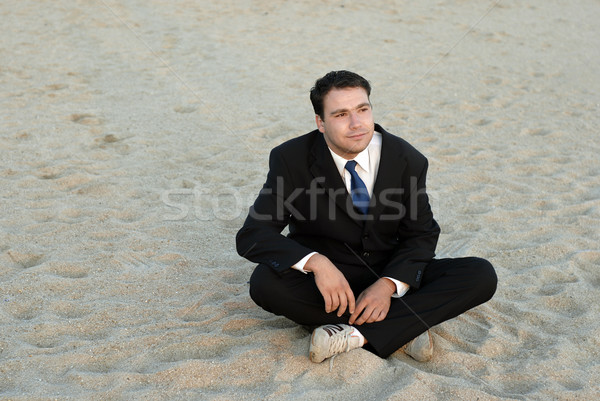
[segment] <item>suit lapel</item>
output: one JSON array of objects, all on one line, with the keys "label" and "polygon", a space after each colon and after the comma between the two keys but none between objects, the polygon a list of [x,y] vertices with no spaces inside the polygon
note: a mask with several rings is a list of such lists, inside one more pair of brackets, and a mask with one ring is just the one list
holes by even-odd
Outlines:
[{"label": "suit lapel", "polygon": [[370,212],[374,217],[373,221],[377,221],[382,212],[385,205],[382,201],[383,199],[385,203],[385,197],[381,195],[383,190],[398,189],[402,188],[402,180],[407,161],[401,157],[401,152],[396,145],[392,135],[384,130],[382,127],[376,124],[374,129],[382,134],[382,143],[380,160],[377,175],[374,186]]}]

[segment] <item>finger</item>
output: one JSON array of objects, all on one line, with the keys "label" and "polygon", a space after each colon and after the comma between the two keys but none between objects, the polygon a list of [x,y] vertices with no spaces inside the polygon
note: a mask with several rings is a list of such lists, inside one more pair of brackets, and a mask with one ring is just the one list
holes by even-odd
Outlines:
[{"label": "finger", "polygon": [[326,313],[328,313],[331,311],[331,307],[332,303],[331,296],[328,294],[326,294],[325,296],[324,294],[325,308]]},{"label": "finger", "polygon": [[361,304],[361,302],[359,302],[354,312],[351,316],[349,320],[349,324],[351,325],[355,323],[356,319],[360,316],[361,312],[364,310],[365,306],[364,304]]},{"label": "finger", "polygon": [[340,305],[340,301],[339,296],[337,293],[333,293],[331,297],[332,301],[330,310],[328,311],[331,312],[332,312],[336,310]]},{"label": "finger", "polygon": [[337,316],[340,317],[343,315],[347,307],[348,301],[345,293],[341,293],[339,296],[339,304]]},{"label": "finger", "polygon": [[348,325],[353,325],[357,316],[355,311],[355,313],[352,313],[349,319]]},{"label": "finger", "polygon": [[357,325],[361,325],[366,322],[370,323],[373,321],[370,321],[371,318],[373,314],[373,308],[368,308],[370,307],[366,308],[359,318],[356,323]]},{"label": "finger", "polygon": [[354,294],[349,287],[348,289],[347,287],[346,294],[348,301],[348,307],[349,313],[353,314],[355,310],[355,301]]},{"label": "finger", "polygon": [[367,322],[368,323],[372,323],[377,322],[382,320],[381,316],[383,312],[379,311],[374,311],[374,312],[371,316]]}]

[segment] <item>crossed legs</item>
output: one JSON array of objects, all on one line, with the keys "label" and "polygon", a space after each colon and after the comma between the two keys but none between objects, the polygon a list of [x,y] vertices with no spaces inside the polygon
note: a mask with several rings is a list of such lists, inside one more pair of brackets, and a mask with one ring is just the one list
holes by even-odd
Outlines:
[{"label": "crossed legs", "polygon": [[[368,348],[381,357],[385,358],[429,328],[454,317],[490,299],[496,290],[497,278],[492,265],[485,259],[470,257],[466,258],[432,260],[426,267],[420,288],[411,290],[401,298],[392,300],[389,312],[383,321],[356,326],[368,341]],[[279,273],[265,265],[258,265],[250,278],[250,294],[255,303],[271,313],[284,316],[301,325],[316,326],[328,324],[347,324],[350,315],[347,311],[339,318],[335,312],[326,313],[323,299],[316,285],[312,274],[305,274],[292,269]],[[368,269],[362,266],[338,266],[348,281],[356,297],[366,288],[379,278]]]}]

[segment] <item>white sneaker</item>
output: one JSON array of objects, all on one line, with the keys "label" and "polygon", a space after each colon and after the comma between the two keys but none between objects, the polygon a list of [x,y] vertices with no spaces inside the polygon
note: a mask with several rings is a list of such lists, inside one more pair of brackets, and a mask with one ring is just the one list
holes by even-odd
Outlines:
[{"label": "white sneaker", "polygon": [[353,335],[355,328],[344,324],[331,324],[319,327],[313,331],[309,351],[309,357],[312,362],[319,363],[327,359],[340,353],[349,351],[361,347],[361,341],[359,336]]},{"label": "white sneaker", "polygon": [[404,352],[411,357],[416,360],[420,362],[427,362],[432,358],[433,354],[433,341],[429,330],[428,330],[412,340],[404,346]]}]

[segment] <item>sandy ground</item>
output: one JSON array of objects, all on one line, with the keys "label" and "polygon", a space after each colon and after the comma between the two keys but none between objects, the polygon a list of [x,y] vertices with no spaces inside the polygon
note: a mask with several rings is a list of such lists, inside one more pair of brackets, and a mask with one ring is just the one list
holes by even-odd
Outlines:
[{"label": "sandy ground", "polygon": [[[248,1],[2,1],[0,17],[0,400],[313,400],[594,399],[599,395],[600,367],[600,173],[598,128],[600,124],[600,2],[588,0],[365,2],[307,0],[294,2]],[[330,372],[328,363],[312,364],[307,357],[309,332],[291,322],[258,309],[249,299],[246,283],[254,266],[236,255],[233,238],[265,177],[269,149],[314,127],[308,91],[316,78],[333,69],[353,69],[373,83],[372,99],[377,122],[417,146],[430,159],[429,185],[434,213],[443,230],[437,252],[441,256],[478,255],[493,261],[501,283],[492,301],[433,329],[436,353],[431,363],[416,363],[400,351],[384,361],[362,349],[338,356]]]}]

